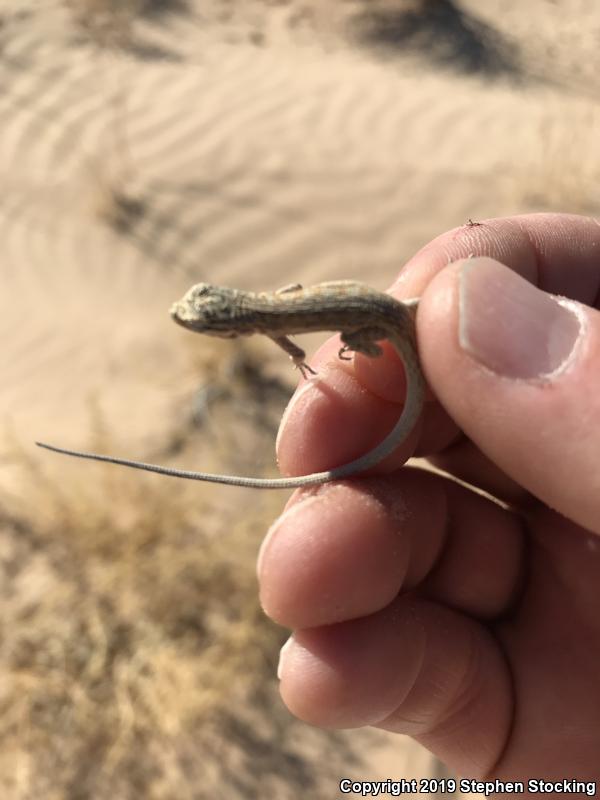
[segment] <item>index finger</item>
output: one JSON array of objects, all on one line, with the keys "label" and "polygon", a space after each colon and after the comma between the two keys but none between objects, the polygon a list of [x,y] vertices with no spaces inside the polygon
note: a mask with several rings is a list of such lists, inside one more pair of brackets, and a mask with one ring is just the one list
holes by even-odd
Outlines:
[{"label": "index finger", "polygon": [[[386,348],[382,358],[372,359],[358,356],[349,363],[339,362],[335,357],[340,343],[336,337],[326,343],[314,359],[320,371],[318,385],[301,386],[286,411],[277,444],[278,459],[284,474],[303,474],[340,465],[366,452],[384,438],[400,415],[406,389],[406,382],[400,361],[391,348]],[[389,291],[400,300],[420,296],[434,277],[450,263],[466,257],[486,255],[500,261],[545,291],[566,296],[587,304],[598,304],[600,279],[600,224],[594,219],[575,215],[542,213],[487,220],[462,226],[440,235],[408,261]],[[420,440],[420,452],[440,452],[459,435],[459,430],[437,403],[427,403],[423,431],[417,431],[386,460],[378,471],[386,472],[399,466],[415,451]]]},{"label": "index finger", "polygon": [[471,256],[488,256],[502,263],[541,289],[552,294],[561,295],[597,308],[600,301],[600,222],[594,218],[568,214],[538,213],[482,221],[451,230],[434,239],[409,260],[390,290],[395,297],[419,296],[434,277],[450,263]]}]

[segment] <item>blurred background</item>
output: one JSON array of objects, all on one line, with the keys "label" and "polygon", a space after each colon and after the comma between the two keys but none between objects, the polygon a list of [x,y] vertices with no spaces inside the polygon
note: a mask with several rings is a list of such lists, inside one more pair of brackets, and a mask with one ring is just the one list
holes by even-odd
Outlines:
[{"label": "blurred background", "polygon": [[284,356],[261,341],[227,342],[191,336],[171,323],[167,309],[191,284],[200,280],[255,290],[350,277],[385,290],[414,251],[448,228],[493,216],[544,210],[600,214],[600,11],[596,0],[460,0],[0,0],[0,365],[0,564],[2,575],[0,674],[0,795],[4,798],[164,798],[335,797],[340,776],[377,779],[444,775],[443,767],[411,741],[377,731],[320,732],[292,719],[278,697],[275,668],[286,633],[264,618],[259,608],[254,564],[260,540],[285,499],[284,494],[191,484],[61,459],[33,448],[34,438],[195,469],[274,475],[273,445],[279,418],[297,379]]}]

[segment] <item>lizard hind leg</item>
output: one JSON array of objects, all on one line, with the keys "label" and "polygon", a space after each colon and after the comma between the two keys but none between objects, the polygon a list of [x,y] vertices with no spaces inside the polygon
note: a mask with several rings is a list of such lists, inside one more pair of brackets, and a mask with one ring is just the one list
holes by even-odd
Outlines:
[{"label": "lizard hind leg", "polygon": [[364,328],[349,332],[341,332],[341,338],[343,345],[338,354],[339,358],[346,360],[350,360],[346,353],[351,352],[359,352],[369,357],[376,357],[382,354],[382,348],[377,344],[377,340],[381,340],[386,338],[387,334],[384,330],[376,328]]}]

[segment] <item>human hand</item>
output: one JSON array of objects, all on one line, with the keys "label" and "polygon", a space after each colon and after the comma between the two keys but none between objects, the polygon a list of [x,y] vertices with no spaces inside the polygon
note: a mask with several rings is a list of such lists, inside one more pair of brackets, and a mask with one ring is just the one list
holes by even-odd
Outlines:
[{"label": "human hand", "polygon": [[[413,736],[458,773],[476,778],[600,778],[600,537],[600,424],[600,261],[600,225],[595,220],[566,215],[542,214],[495,220],[454,230],[434,240],[408,263],[391,292],[398,298],[422,296],[416,321],[420,358],[432,392],[419,430],[371,476],[296,492],[264,543],[259,561],[261,601],[268,615],[295,632],[282,653],[280,672],[282,698],[295,715],[318,726],[344,728],[370,725]],[[404,376],[389,348],[379,360],[356,356],[353,362],[331,361],[340,344],[332,340],[318,354],[319,383],[301,388],[287,413],[278,442],[279,461],[285,473],[304,474],[350,460],[381,440],[397,418],[405,389]],[[443,470],[501,501],[504,505],[450,478],[413,468],[397,469],[415,449]],[[547,293],[572,298],[558,301]]]}]

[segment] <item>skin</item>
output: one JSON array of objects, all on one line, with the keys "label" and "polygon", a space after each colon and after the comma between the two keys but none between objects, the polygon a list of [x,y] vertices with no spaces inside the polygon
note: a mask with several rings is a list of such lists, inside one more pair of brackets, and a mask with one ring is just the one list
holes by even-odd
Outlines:
[{"label": "skin", "polygon": [[[263,543],[258,566],[261,600],[267,615],[294,632],[280,663],[281,696],[294,715],[318,727],[345,728],[372,725],[414,737],[458,774],[474,778],[526,779],[530,777],[600,779],[600,381],[600,223],[580,216],[542,214],[491,220],[445,233],[425,247],[407,264],[390,292],[399,299],[421,295],[417,321],[418,346],[430,393],[421,424],[405,444],[367,477],[296,492]],[[567,370],[543,383],[509,379],[489,371],[460,344],[458,321],[461,272],[469,255],[493,257],[543,290],[579,301],[585,329]],[[357,356],[350,364],[334,358],[340,343],[333,338],[311,363],[319,372],[319,386],[301,386],[285,416],[277,445],[283,474],[305,474],[351,459],[379,441],[396,419],[406,390],[402,370],[389,348],[379,360]],[[489,496],[448,477],[401,465],[415,453]]]}]

